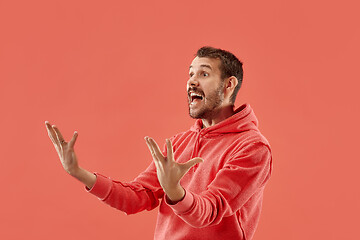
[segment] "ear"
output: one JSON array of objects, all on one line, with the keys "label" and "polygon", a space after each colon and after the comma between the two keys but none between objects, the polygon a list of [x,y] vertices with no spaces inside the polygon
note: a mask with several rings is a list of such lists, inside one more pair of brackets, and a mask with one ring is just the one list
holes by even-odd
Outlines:
[{"label": "ear", "polygon": [[232,94],[234,90],[238,83],[238,79],[234,76],[230,76],[232,77],[227,78],[225,82],[225,95],[230,97]]}]

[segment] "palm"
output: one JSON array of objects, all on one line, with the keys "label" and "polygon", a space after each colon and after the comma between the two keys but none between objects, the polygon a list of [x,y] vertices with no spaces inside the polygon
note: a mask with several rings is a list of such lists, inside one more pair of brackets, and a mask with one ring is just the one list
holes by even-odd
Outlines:
[{"label": "palm", "polygon": [[73,149],[72,149],[67,146],[66,146],[63,151],[64,151],[64,154],[62,159],[60,158],[62,164],[65,170],[68,172],[72,169],[78,166],[77,158],[75,153]]},{"label": "palm", "polygon": [[173,150],[172,145],[170,140],[166,140],[167,148],[167,156],[165,157],[161,152],[158,146],[154,140],[150,138],[146,137],[146,141],[151,153],[157,170],[157,174],[159,182],[162,187],[167,195],[171,194],[172,190],[179,187],[181,178],[188,172],[190,168],[194,166],[194,165],[203,161],[201,158],[196,158],[192,159],[185,163],[177,163],[174,159],[173,154]]},{"label": "palm", "polygon": [[57,152],[62,165],[65,170],[69,173],[73,171],[78,168],[78,163],[76,155],[74,151],[74,146],[77,136],[78,136],[77,132],[75,132],[71,140],[68,142],[65,141],[62,135],[58,129],[55,125],[51,125],[49,122],[46,122],[47,131],[50,138],[53,143],[55,148]]}]

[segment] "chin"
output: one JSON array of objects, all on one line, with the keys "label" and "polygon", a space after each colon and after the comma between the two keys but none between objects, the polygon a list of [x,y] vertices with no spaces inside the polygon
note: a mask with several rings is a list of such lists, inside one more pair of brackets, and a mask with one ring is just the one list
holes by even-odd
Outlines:
[{"label": "chin", "polygon": [[194,119],[200,119],[202,118],[196,115],[190,114],[189,115],[190,117]]},{"label": "chin", "polygon": [[201,109],[197,111],[191,111],[190,107],[189,109],[189,116],[194,119],[200,119],[204,118],[205,112]]},{"label": "chin", "polygon": [[189,116],[194,119],[197,119],[198,117],[196,113],[196,112],[190,110],[190,107],[189,110]]}]

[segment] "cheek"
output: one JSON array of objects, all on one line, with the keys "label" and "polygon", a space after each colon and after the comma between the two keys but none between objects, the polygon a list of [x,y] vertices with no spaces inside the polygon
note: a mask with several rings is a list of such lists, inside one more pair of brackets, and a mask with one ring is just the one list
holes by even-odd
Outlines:
[{"label": "cheek", "polygon": [[202,85],[202,88],[201,88],[205,94],[206,95],[212,95],[216,92],[218,91],[218,86],[214,83],[208,83],[205,85],[206,84]]}]

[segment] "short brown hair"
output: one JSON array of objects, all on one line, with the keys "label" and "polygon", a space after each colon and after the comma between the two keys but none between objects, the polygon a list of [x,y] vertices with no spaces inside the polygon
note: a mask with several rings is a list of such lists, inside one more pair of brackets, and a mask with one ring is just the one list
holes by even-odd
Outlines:
[{"label": "short brown hair", "polygon": [[200,57],[204,57],[211,58],[220,59],[221,63],[220,68],[222,80],[229,77],[234,76],[238,79],[238,83],[235,88],[233,93],[230,98],[230,100],[233,104],[235,102],[236,96],[242,84],[243,78],[243,69],[242,67],[243,63],[233,54],[225,50],[220,49],[208,46],[204,46],[198,50],[195,56]]}]

